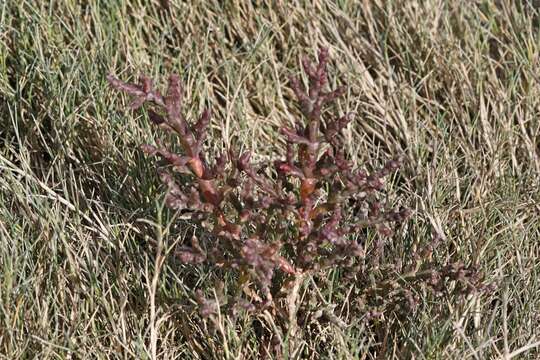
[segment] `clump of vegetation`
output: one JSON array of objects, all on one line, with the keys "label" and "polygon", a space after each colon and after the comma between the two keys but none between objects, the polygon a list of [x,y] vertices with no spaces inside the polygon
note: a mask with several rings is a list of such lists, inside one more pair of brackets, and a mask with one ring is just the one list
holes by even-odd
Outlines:
[{"label": "clump of vegetation", "polygon": [[[328,91],[328,51],[322,48],[315,63],[306,58],[301,61],[308,83],[296,77],[290,77],[290,85],[296,96],[300,110],[295,126],[279,129],[286,143],[285,158],[271,163],[255,164],[251,152],[239,153],[232,147],[212,159],[204,149],[212,114],[208,108],[192,123],[183,112],[183,89],[178,75],[171,75],[165,97],[155,89],[152,80],[143,76],[138,84],[125,83],[112,76],[107,79],[113,87],[134,97],[130,108],[137,109],[146,104],[150,121],[165,131],[176,134],[183,151],[179,155],[163,144],[141,146],[145,153],[165,159],[165,166],[157,166],[161,181],[167,186],[166,203],[172,209],[186,212],[190,220],[205,232],[203,238],[191,237],[191,245],[178,248],[174,254],[185,264],[207,264],[235,274],[236,289],[218,299],[206,298],[200,290],[196,296],[202,317],[211,317],[219,313],[234,316],[240,309],[255,313],[269,312],[292,341],[300,336],[303,324],[323,319],[347,326],[328,306],[316,312],[310,312],[300,294],[307,278],[324,278],[330,269],[343,269],[345,274],[341,280],[354,288],[355,305],[367,322],[379,322],[390,315],[411,313],[418,306],[421,294],[428,291],[436,295],[464,295],[488,289],[480,272],[475,268],[456,262],[441,264],[434,261],[431,255],[440,240],[438,236],[425,249],[418,249],[405,256],[406,262],[384,254],[385,243],[393,238],[395,227],[411,217],[412,211],[405,207],[392,206],[383,193],[386,178],[400,168],[401,161],[398,157],[387,162],[382,168],[370,172],[353,166],[344,150],[342,131],[352,119],[352,115],[332,116],[332,106],[345,91],[345,86]],[[180,174],[190,174],[190,181],[180,180]]]}]

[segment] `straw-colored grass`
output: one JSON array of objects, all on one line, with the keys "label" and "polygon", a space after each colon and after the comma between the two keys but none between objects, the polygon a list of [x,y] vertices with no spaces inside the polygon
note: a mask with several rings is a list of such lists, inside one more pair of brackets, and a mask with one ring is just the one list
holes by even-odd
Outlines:
[{"label": "straw-colored grass", "polygon": [[[408,158],[400,180],[390,188],[417,212],[406,228],[406,238],[418,245],[430,241],[431,230],[441,231],[446,237],[435,256],[457,258],[479,265],[498,287],[494,293],[458,301],[429,301],[393,334],[394,342],[383,352],[376,342],[380,337],[359,325],[347,329],[328,322],[305,340],[305,358],[532,359],[540,358],[540,188],[540,27],[539,12],[525,1],[426,0],[314,1],[80,1],[4,1],[0,5],[0,359],[153,358],[167,359],[258,358],[260,352],[250,318],[233,329],[223,317],[215,335],[195,321],[183,305],[193,299],[193,290],[213,284],[208,269],[182,266],[165,254],[164,263],[147,240],[151,236],[171,245],[191,229],[162,208],[162,189],[151,162],[137,148],[159,136],[142,115],[125,112],[127,101],[108,88],[105,77],[110,72],[126,80],[145,72],[162,83],[171,70],[182,74],[192,114],[211,103],[214,115],[210,145],[215,151],[228,144],[256,149],[259,159],[277,156],[281,142],[276,129],[293,120],[288,74],[298,71],[299,55],[312,54],[322,45],[331,49],[331,81],[350,84],[340,110],[356,112],[355,122],[346,130],[347,144],[358,165],[400,153]],[[332,298],[332,285],[318,290],[313,284],[307,291],[319,291],[351,325],[357,323],[361,314],[347,314],[347,297]]]}]

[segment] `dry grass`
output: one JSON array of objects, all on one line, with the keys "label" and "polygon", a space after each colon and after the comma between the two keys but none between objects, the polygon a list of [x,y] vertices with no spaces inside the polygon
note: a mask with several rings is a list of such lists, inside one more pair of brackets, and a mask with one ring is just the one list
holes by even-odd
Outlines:
[{"label": "dry grass", "polygon": [[[419,213],[402,235],[407,246],[395,244],[396,253],[429,241],[433,228],[446,234],[444,245],[435,256],[456,257],[480,265],[499,288],[488,297],[472,297],[462,302],[429,302],[394,334],[396,340],[383,355],[372,348],[378,337],[360,325],[359,314],[347,314],[348,297],[333,291],[332,279],[326,288],[308,287],[338,308],[351,327],[344,329],[329,322],[304,343],[310,358],[351,358],[483,359],[538,358],[540,291],[540,158],[539,13],[520,1],[405,1],[271,2],[214,1],[190,2],[171,1],[169,12],[156,1],[69,1],[44,2],[6,0],[0,4],[0,357],[5,359],[108,358],[255,358],[258,351],[252,318],[233,329],[224,317],[212,337],[181,305],[192,301],[194,288],[203,288],[216,273],[181,266],[167,256],[167,249],[191,229],[162,208],[157,177],[136,146],[157,137],[144,118],[116,111],[124,107],[107,87],[105,77],[110,71],[125,79],[142,72],[161,79],[172,70],[182,73],[193,111],[210,102],[215,112],[212,145],[217,149],[231,143],[258,149],[259,156],[275,156],[278,125],[292,121],[287,75],[297,67],[299,54],[313,54],[319,46],[329,46],[333,61],[333,80],[351,85],[341,111],[356,111],[356,121],[347,131],[349,149],[360,164],[378,155],[407,154],[407,168],[392,188],[403,203],[412,204]],[[150,236],[163,244],[161,256],[146,241]]]}]

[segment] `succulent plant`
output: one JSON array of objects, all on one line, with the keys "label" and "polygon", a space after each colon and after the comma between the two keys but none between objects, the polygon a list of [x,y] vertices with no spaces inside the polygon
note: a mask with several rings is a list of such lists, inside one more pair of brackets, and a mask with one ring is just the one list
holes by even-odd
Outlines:
[{"label": "succulent plant", "polygon": [[[306,87],[298,77],[291,77],[289,83],[298,101],[300,110],[294,127],[281,127],[280,134],[284,137],[286,145],[284,158],[269,164],[254,164],[250,151],[240,154],[231,147],[211,160],[204,150],[212,112],[208,109],[190,123],[183,112],[183,89],[178,75],[171,75],[165,96],[155,89],[151,79],[142,76],[139,84],[125,83],[112,76],[107,77],[112,87],[133,97],[130,107],[136,109],[145,105],[151,122],[164,130],[176,135],[183,151],[179,155],[162,144],[141,146],[144,153],[161,157],[168,165],[158,169],[161,180],[167,187],[166,202],[171,209],[186,211],[191,222],[206,230],[208,242],[202,243],[194,236],[189,246],[181,246],[174,252],[181,262],[193,264],[206,263],[238,274],[238,290],[234,299],[225,303],[254,311],[272,308],[272,313],[294,332],[298,331],[297,314],[301,304],[299,293],[306,276],[324,274],[325,270],[341,267],[349,270],[347,278],[357,285],[358,303],[368,319],[382,316],[386,310],[401,307],[414,308],[419,299],[414,290],[424,287],[439,292],[449,289],[448,282],[457,282],[462,285],[453,288],[463,292],[485,288],[481,274],[473,268],[456,262],[440,267],[424,256],[434,248],[412,254],[409,264],[380,264],[385,237],[391,237],[393,224],[403,222],[413,214],[408,208],[390,208],[381,197],[386,177],[399,169],[400,159],[391,159],[384,167],[370,173],[353,166],[345,151],[342,132],[352,119],[352,115],[332,116],[328,110],[345,92],[345,86],[328,92],[328,50],[320,49],[316,63],[306,57],[301,60],[308,82]],[[221,305],[197,292],[202,315],[211,316]],[[379,238],[368,250],[362,230],[368,228],[376,228]],[[177,174],[190,174],[192,179],[186,184],[179,182]]]}]

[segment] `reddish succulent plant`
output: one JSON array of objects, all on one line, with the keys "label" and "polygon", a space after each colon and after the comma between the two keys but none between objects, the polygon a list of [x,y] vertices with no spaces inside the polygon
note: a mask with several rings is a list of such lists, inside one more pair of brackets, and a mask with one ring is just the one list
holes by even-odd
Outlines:
[{"label": "reddish succulent plant", "polygon": [[[341,132],[353,118],[348,114],[332,118],[323,109],[345,93],[344,87],[327,92],[327,76],[328,50],[321,49],[316,64],[304,57],[302,64],[308,80],[307,89],[297,77],[290,77],[290,85],[299,103],[302,116],[298,117],[294,128],[282,127],[280,132],[286,139],[285,157],[269,166],[259,167],[252,162],[250,151],[239,155],[232,148],[210,161],[205,157],[204,146],[211,117],[210,110],[205,110],[192,125],[183,113],[183,91],[178,74],[170,76],[166,96],[155,90],[150,78],[142,77],[139,84],[129,84],[108,76],[111,86],[134,97],[130,108],[136,109],[147,103],[149,119],[159,127],[177,135],[183,152],[176,154],[163,145],[143,145],[142,149],[146,154],[161,156],[169,165],[159,169],[161,180],[168,188],[166,203],[172,209],[189,210],[191,220],[207,230],[213,245],[206,248],[194,236],[190,246],[180,247],[175,254],[184,263],[206,263],[239,272],[239,287],[244,288],[255,282],[260,296],[248,300],[262,308],[273,305],[284,287],[290,290],[287,301],[289,319],[296,314],[299,288],[306,274],[315,274],[327,268],[362,263],[365,251],[362,237],[353,236],[368,227],[376,228],[381,236],[391,236],[391,223],[404,221],[412,214],[409,209],[388,208],[379,195],[384,186],[384,178],[399,168],[400,160],[389,160],[383,168],[370,174],[354,167],[347,158]],[[371,296],[380,298],[380,293],[396,294],[396,284],[407,281],[411,286],[401,285],[398,298],[413,305],[416,301],[409,287],[420,285],[440,289],[448,281],[462,281],[474,289],[481,287],[482,280],[476,271],[455,264],[423,271],[415,259],[413,269],[393,266],[394,274],[374,285],[366,283],[360,294],[363,298]],[[378,269],[383,242],[379,240],[371,250],[373,255],[368,263],[374,268],[356,267],[360,277]],[[181,185],[174,173],[192,174],[193,182]],[[210,306],[199,294],[198,300],[207,316],[215,306]],[[366,314],[381,314],[371,308]],[[276,272],[283,274],[276,278]]]}]

